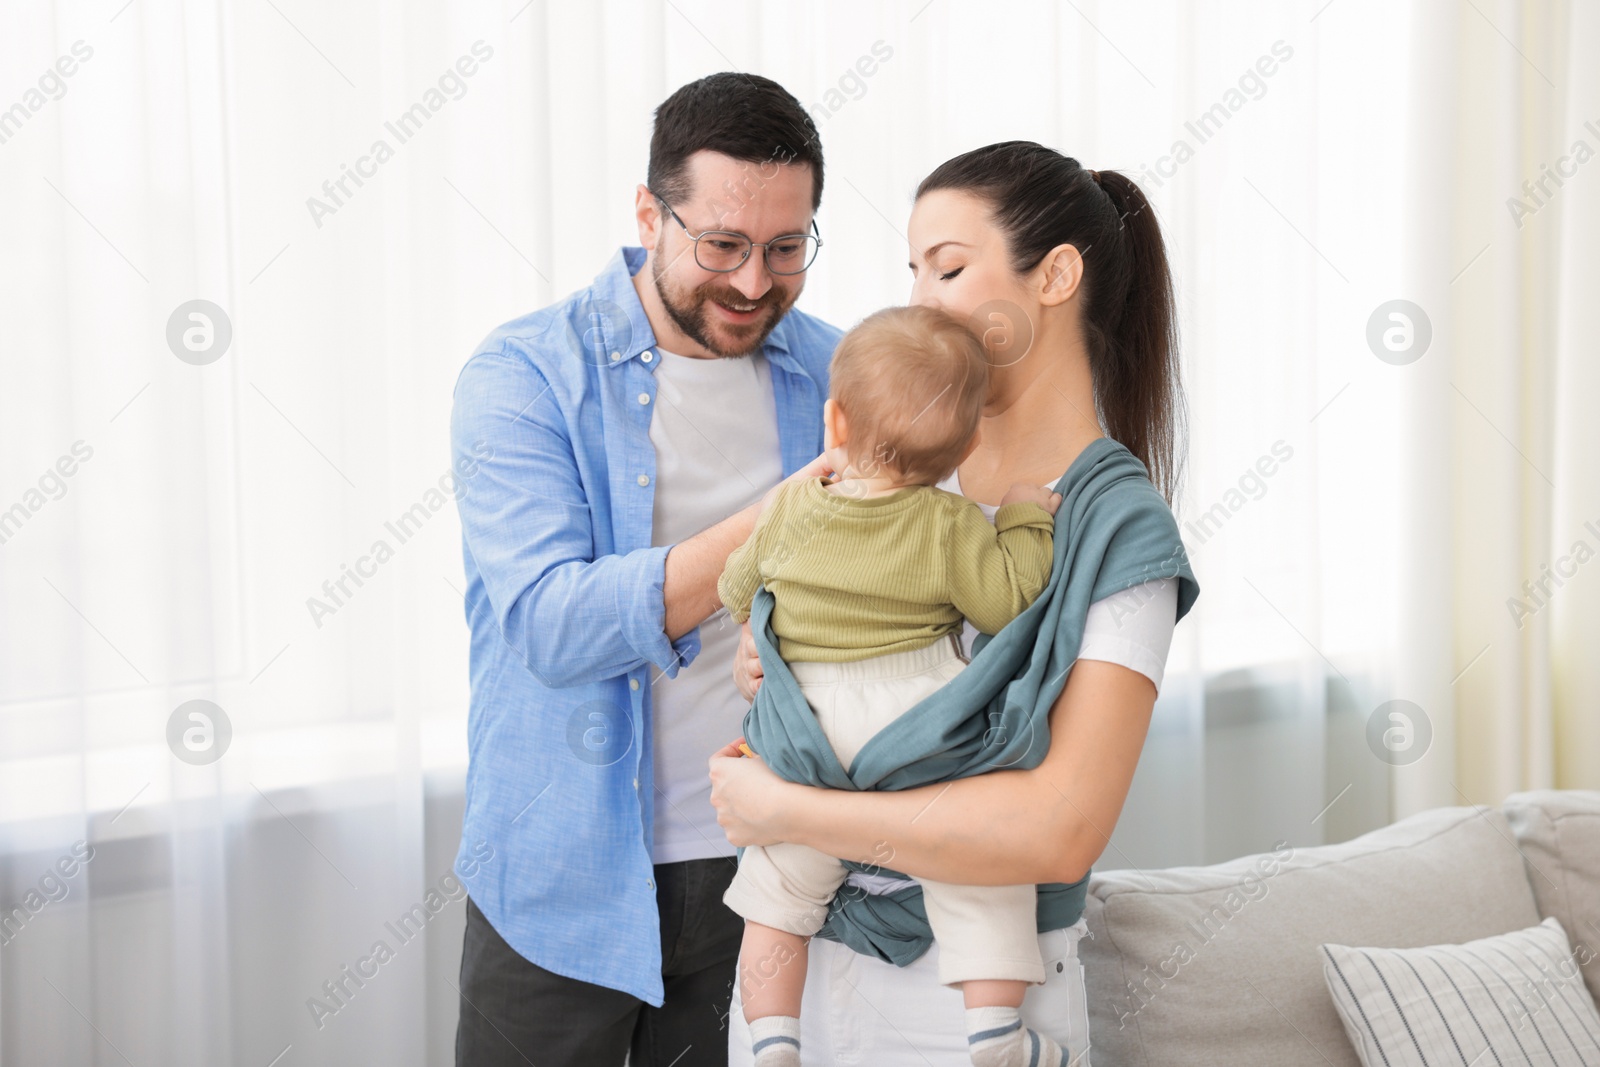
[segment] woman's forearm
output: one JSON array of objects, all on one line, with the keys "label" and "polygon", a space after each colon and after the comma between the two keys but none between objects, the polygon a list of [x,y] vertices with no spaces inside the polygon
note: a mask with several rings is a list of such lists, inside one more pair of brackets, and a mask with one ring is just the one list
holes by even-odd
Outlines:
[{"label": "woman's forearm", "polygon": [[[1063,847],[1059,828],[1070,824],[1060,816],[1064,800],[1032,771],[1007,770],[894,792],[857,792],[796,785],[785,807],[784,839],[806,845],[833,857],[879,866],[929,880],[971,885],[1038,884],[1060,880]],[[999,820],[986,815],[998,810],[1017,814]]]}]

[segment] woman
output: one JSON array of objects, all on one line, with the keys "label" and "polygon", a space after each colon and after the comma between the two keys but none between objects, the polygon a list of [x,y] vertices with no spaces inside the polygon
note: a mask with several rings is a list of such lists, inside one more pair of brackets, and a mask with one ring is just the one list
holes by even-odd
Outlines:
[{"label": "woman", "polygon": [[[942,164],[919,185],[909,227],[912,299],[970,320],[983,336],[994,363],[978,446],[942,486],[980,503],[988,514],[1013,482],[1053,485],[1085,449],[1107,435],[1141,460],[1170,506],[1176,481],[1182,413],[1170,272],[1155,214],[1134,182],[1119,173],[1086,171],[1076,161],[1032,142],[1008,142],[974,150]],[[1179,579],[1167,577],[1127,589],[1091,604],[1077,661],[1049,713],[1050,745],[1043,763],[1031,770],[1005,770],[897,792],[826,790],[784,781],[730,744],[710,759],[713,804],[730,841],[737,846],[797,841],[834,856],[944,882],[975,884],[1080,883],[1107,844],[1129,788],[1145,738],[1175,623]],[[960,991],[937,984],[937,944],[904,969],[820,937],[811,942],[800,1047],[808,1062],[968,1064]],[[1080,916],[1072,926],[1039,934],[1047,981],[1030,989],[1020,1011],[1023,1024],[1055,1038],[1074,1065],[1089,1063],[1086,999],[1075,946],[1087,928]],[[740,690],[751,698],[762,677],[747,623],[734,671]],[[750,1047],[737,982],[730,1022],[730,1064],[749,1064]],[[851,875],[856,891],[886,892],[907,884],[884,875]],[[973,632],[968,626],[962,644],[970,655]]]}]

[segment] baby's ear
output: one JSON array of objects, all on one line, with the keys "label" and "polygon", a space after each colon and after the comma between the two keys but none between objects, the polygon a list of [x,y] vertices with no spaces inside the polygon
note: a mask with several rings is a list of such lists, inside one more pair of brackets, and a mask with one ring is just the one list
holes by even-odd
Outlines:
[{"label": "baby's ear", "polygon": [[848,433],[846,421],[842,410],[835,399],[831,397],[825,400],[823,411],[824,433],[824,451],[831,450],[844,444]]}]

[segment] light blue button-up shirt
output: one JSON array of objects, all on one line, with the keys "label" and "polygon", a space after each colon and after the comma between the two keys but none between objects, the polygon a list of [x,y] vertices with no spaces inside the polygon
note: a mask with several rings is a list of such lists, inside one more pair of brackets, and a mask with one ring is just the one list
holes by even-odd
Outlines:
[{"label": "light blue button-up shirt", "polygon": [[[656,1007],[663,1003],[659,928],[652,863],[653,797],[651,679],[690,664],[701,649],[698,628],[671,642],[664,631],[663,571],[670,546],[651,546],[656,457],[648,434],[655,400],[655,339],[631,280],[646,261],[642,247],[621,249],[589,288],[491,332],[465,364],[455,386],[451,431],[463,541],[466,616],[471,631],[469,753],[463,835],[455,870],[492,926],[521,955],[549,971],[627,992]],[[827,365],[842,331],[792,309],[761,348],[772,370],[776,412],[751,411],[750,419],[776,418],[784,474],[799,468],[823,451],[821,409],[828,390]]]}]

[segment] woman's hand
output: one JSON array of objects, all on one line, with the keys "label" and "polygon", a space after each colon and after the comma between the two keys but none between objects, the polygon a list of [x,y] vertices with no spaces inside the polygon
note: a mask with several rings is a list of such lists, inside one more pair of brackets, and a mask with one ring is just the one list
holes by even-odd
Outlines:
[{"label": "woman's hand", "polygon": [[785,791],[797,787],[774,774],[761,758],[743,756],[738,746],[745,740],[741,737],[713,754],[708,761],[711,786],[711,802],[717,813],[717,819],[730,843],[736,846],[771,845],[784,840],[779,816],[785,810],[783,795]]},{"label": "woman's hand", "polygon": [[763,672],[748,620],[741,624],[741,632],[734,662],[734,678],[737,689],[747,701],[753,701],[763,679]]}]

